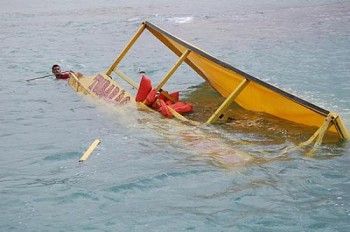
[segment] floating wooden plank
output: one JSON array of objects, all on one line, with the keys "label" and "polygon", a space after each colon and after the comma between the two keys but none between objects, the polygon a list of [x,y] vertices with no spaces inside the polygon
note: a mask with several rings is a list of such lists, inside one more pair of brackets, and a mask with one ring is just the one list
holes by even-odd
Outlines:
[{"label": "floating wooden plank", "polygon": [[90,155],[98,145],[100,142],[100,140],[98,139],[96,139],[85,152],[79,160],[79,162],[81,162],[86,161],[89,157]]}]

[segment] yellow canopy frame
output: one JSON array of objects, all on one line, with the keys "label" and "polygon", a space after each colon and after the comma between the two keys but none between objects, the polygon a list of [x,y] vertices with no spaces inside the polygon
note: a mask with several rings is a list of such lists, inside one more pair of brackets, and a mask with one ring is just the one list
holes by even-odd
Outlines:
[{"label": "yellow canopy frame", "polygon": [[[207,121],[207,123],[214,123],[218,121],[227,110],[233,102],[248,110],[267,113],[283,119],[308,126],[313,126],[319,128],[311,138],[300,145],[305,146],[315,141],[315,145],[321,144],[324,136],[327,131],[337,134],[341,140],[349,140],[350,136],[340,117],[336,114],[328,111],[310,103],[267,83],[260,80],[212,56],[200,49],[174,36],[150,23],[145,20],[137,31],[105,73],[109,77],[113,72],[130,84],[133,88],[138,89],[138,84],[118,69],[120,63],[144,31],[147,30],[179,57],[177,61],[165,75],[162,80],[155,89],[169,96],[162,88],[182,63],[186,63],[212,86],[212,88],[226,99]],[[184,117],[169,107],[174,116],[185,121],[189,121]]]}]

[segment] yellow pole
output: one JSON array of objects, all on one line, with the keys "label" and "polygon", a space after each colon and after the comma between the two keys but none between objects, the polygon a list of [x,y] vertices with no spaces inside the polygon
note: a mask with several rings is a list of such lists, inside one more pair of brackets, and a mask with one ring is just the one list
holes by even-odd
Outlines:
[{"label": "yellow pole", "polygon": [[323,137],[325,133],[328,129],[331,124],[333,117],[332,113],[331,113],[327,115],[324,122],[314,134],[306,141],[299,144],[298,147],[302,147],[306,146],[310,144],[314,141],[315,141],[315,145],[313,146],[319,146],[322,142]]},{"label": "yellow pole", "polygon": [[110,75],[115,68],[117,67],[120,62],[124,57],[136,41],[140,36],[146,27],[145,23],[143,23],[139,28],[133,37],[128,43],[117,58],[106,72],[105,74],[108,75]]},{"label": "yellow pole", "polygon": [[69,72],[71,78],[72,76],[73,78],[76,82],[77,83],[76,87],[75,91],[76,90],[77,93],[79,90],[80,83],[79,79],[75,74],[74,72]]},{"label": "yellow pole", "polygon": [[159,92],[160,90],[168,80],[171,76],[181,64],[187,57],[190,53],[191,52],[190,50],[186,50],[181,56],[171,69],[168,72],[158,86],[155,88],[156,92]]},{"label": "yellow pole", "polygon": [[119,69],[115,68],[113,71],[119,76],[127,82],[136,89],[138,89],[138,84],[125,74],[121,71]]},{"label": "yellow pole", "polygon": [[79,162],[82,162],[88,159],[88,158],[93,151],[98,145],[100,142],[100,140],[96,139],[85,152],[79,160]]},{"label": "yellow pole", "polygon": [[341,119],[338,115],[335,115],[335,120],[333,122],[336,128],[338,133],[342,139],[347,140],[349,140],[350,138],[349,131],[348,133],[347,129]]},{"label": "yellow pole", "polygon": [[208,120],[207,123],[215,123],[223,112],[227,110],[230,105],[234,100],[249,83],[250,82],[248,79],[244,79],[237,87],[226,99],[221,105]]},{"label": "yellow pole", "polygon": [[171,96],[168,92],[169,91],[167,91],[160,89],[160,93],[173,102],[178,102],[178,100],[177,100]]},{"label": "yellow pole", "polygon": [[315,138],[315,142],[314,147],[317,147],[321,145],[322,143],[322,141],[328,129],[331,125],[333,119],[333,115],[331,114],[329,114],[326,118],[326,120],[324,124],[320,127],[321,129],[318,135],[316,140]]}]

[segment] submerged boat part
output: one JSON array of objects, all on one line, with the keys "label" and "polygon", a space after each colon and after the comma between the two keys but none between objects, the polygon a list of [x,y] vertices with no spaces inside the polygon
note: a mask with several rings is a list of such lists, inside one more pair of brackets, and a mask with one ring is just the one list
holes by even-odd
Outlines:
[{"label": "submerged boat part", "polygon": [[[102,73],[92,77],[88,77],[78,78],[73,74],[69,82],[72,87],[77,91],[83,92],[106,100],[115,103],[122,104],[135,101],[133,97],[110,78],[113,73],[117,75],[127,82],[133,88],[138,89],[139,87],[137,83],[121,71],[118,67],[120,63],[143,33],[147,31],[160,41],[175,54],[179,58],[155,88],[156,93],[162,92],[165,85],[182,63],[186,63],[214,89],[218,93],[225,99],[217,109],[213,109],[213,114],[205,121],[210,124],[220,122],[225,118],[231,118],[226,115],[229,110],[230,106],[234,103],[246,110],[268,114],[288,121],[310,127],[316,128],[314,134],[306,141],[299,146],[305,146],[315,142],[315,146],[321,145],[323,139],[326,134],[332,134],[343,140],[349,140],[349,134],[339,115],[336,114],[297,97],[246,73],[216,58],[202,50],[188,43],[158,27],[149,22],[145,21],[141,25],[138,30],[105,73]],[[167,108],[174,116],[183,121],[191,121],[170,107]]]}]

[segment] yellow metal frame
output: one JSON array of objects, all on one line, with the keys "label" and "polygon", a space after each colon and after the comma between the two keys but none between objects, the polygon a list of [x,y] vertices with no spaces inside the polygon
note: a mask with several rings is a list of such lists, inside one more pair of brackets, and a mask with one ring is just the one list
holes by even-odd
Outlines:
[{"label": "yellow metal frame", "polygon": [[244,79],[237,87],[226,99],[221,105],[208,120],[207,123],[214,123],[219,119],[220,115],[222,115],[224,111],[226,111],[235,99],[249,83],[250,82],[248,79]]},{"label": "yellow metal frame", "polygon": [[[350,137],[345,126],[339,116],[332,112],[327,115],[324,122],[320,127],[308,140],[304,142],[299,145],[300,147],[308,145],[315,141],[315,147],[321,144],[324,136],[328,129],[333,125],[341,138],[348,141]],[[147,27],[147,22],[144,22],[138,29],[137,31],[127,44],[113,63],[104,74],[110,76],[112,72],[113,72],[119,76],[132,86],[133,88],[138,89],[138,84],[130,78],[117,68],[122,59],[123,59]],[[247,78],[242,80],[239,84],[225,100],[213,114],[209,118],[206,123],[213,123],[217,122],[228,109],[230,106],[245,88],[251,81]],[[187,58],[190,55],[191,51],[188,47],[181,55],[174,65],[170,69],[165,75],[161,81],[154,90],[161,93],[170,99],[176,101],[167,93],[169,92],[163,90],[162,88],[179,67]],[[192,121],[185,118],[185,117],[178,113],[170,107],[168,107],[175,117],[183,121]],[[141,106],[147,106],[140,102]],[[78,83],[79,83],[79,79],[75,77]],[[193,123],[198,124],[197,121]],[[78,84],[77,88],[80,86]]]},{"label": "yellow metal frame", "polygon": [[[143,23],[119,55],[113,63],[108,69],[105,73],[106,75],[110,76],[112,72],[113,72],[119,76],[132,86],[133,88],[138,89],[138,84],[120,70],[117,68],[119,64],[129,51],[144,31],[147,25]],[[163,90],[162,88],[178,68],[184,61],[190,53],[191,51],[190,50],[186,50],[177,61],[164,77],[163,79],[158,85],[155,89],[158,92],[160,92],[165,96],[171,100],[176,101],[168,92]],[[169,110],[174,116],[182,121],[190,121],[170,107],[168,107]],[[145,106],[142,102],[140,106]]]},{"label": "yellow metal frame", "polygon": [[125,74],[121,71],[118,69],[116,68],[112,71],[122,78],[132,86],[133,88],[138,89],[138,84]]},{"label": "yellow metal frame", "polygon": [[180,66],[190,53],[191,52],[190,50],[186,50],[181,56],[171,69],[168,72],[164,77],[163,79],[155,89],[158,93],[160,90],[165,84],[174,73],[177,69]]},{"label": "yellow metal frame", "polygon": [[333,113],[334,116],[333,123],[337,131],[341,138],[345,140],[349,140],[350,138],[350,136],[344,124],[343,123],[343,122],[339,116]]},{"label": "yellow metal frame", "polygon": [[316,147],[322,144],[322,141],[325,134],[330,126],[334,125],[336,128],[339,134],[343,140],[349,140],[349,134],[348,134],[346,129],[339,116],[331,111],[326,117],[324,122],[316,132],[306,141],[300,144],[299,143],[299,147],[303,147],[309,145],[313,142],[315,142],[314,146]]},{"label": "yellow metal frame", "polygon": [[127,53],[129,51],[136,41],[141,35],[145,29],[146,27],[147,26],[143,23],[139,28],[135,34],[125,47],[120,54],[109,68],[106,72],[106,75],[110,75],[112,72],[118,65],[125,56]]}]

